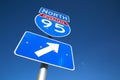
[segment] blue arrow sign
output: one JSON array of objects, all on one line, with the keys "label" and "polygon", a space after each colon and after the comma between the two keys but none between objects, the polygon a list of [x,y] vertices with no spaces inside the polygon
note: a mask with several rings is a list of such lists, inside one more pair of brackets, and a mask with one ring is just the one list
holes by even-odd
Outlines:
[{"label": "blue arrow sign", "polygon": [[51,39],[47,38],[31,32],[27,31],[26,31],[22,37],[16,48],[14,52],[15,54],[15,55],[26,58],[32,60],[44,63],[55,66],[66,69],[70,70],[74,70],[75,69],[73,56],[72,47],[68,44],[61,42]]}]

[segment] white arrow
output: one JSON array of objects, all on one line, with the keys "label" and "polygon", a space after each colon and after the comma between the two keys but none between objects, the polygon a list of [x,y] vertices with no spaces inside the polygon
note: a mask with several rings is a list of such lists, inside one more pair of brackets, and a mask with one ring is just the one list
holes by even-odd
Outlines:
[{"label": "white arrow", "polygon": [[59,49],[59,44],[51,43],[47,42],[48,45],[50,45],[46,47],[35,52],[35,54],[39,57],[52,51],[56,52],[57,54]]}]

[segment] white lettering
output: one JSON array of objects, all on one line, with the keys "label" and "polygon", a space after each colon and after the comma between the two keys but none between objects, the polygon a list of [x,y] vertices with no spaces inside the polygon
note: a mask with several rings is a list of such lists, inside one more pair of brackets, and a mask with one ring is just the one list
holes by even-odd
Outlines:
[{"label": "white lettering", "polygon": [[62,15],[59,15],[59,18],[62,18]]},{"label": "white lettering", "polygon": [[65,20],[68,20],[68,17],[64,16],[61,17]]},{"label": "white lettering", "polygon": [[48,15],[52,16],[53,14],[54,13],[50,11],[49,10]]},{"label": "white lettering", "polygon": [[53,16],[58,17],[58,14],[54,13]]},{"label": "white lettering", "polygon": [[43,8],[40,10],[40,14],[41,13],[51,16],[64,20],[69,22],[69,16],[62,14],[59,13],[45,8]]},{"label": "white lettering", "polygon": [[44,9],[43,8],[41,12],[45,14],[49,13],[48,12],[48,10]]}]

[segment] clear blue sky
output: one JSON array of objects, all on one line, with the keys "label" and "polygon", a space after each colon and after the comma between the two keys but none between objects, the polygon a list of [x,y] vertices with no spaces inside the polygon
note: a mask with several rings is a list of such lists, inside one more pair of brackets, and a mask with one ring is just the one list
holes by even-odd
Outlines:
[{"label": "clear blue sky", "polygon": [[47,75],[47,80],[120,80],[120,1],[118,0],[63,0],[65,1],[59,0],[6,0],[1,0],[0,3],[0,80],[37,80],[37,76],[39,71],[40,63],[26,59],[16,56],[15,56],[13,52],[20,39],[25,31],[28,30],[37,33],[41,35],[46,36],[46,34],[45,34],[37,28],[34,22],[34,18],[38,13],[40,7],[44,7],[60,12],[64,13],[70,16],[71,20],[70,24],[72,31],[70,35],[66,37],[62,38],[53,38],[55,39],[72,45],[74,54],[76,69],[75,71],[70,71],[50,66],[49,67]]}]

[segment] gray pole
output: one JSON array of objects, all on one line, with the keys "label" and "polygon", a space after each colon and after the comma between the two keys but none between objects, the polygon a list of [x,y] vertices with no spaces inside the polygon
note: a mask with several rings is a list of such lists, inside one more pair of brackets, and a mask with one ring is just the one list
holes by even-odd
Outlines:
[{"label": "gray pole", "polygon": [[[38,80],[46,80],[46,76],[48,67],[48,65],[44,63],[41,63],[40,71],[38,76]],[[53,37],[48,35],[48,38],[53,38]]]},{"label": "gray pole", "polygon": [[38,80],[46,80],[46,77],[48,66],[47,64],[41,63],[40,71],[38,76]]}]

